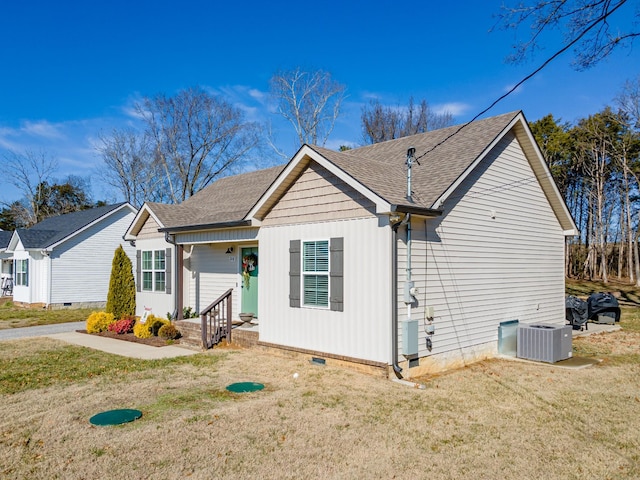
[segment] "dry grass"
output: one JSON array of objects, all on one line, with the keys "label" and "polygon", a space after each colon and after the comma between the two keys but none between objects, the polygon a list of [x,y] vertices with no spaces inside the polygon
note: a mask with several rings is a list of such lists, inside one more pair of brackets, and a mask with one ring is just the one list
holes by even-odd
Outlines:
[{"label": "dry grass", "polygon": [[[543,478],[556,479],[631,479],[640,477],[640,387],[640,333],[631,331],[577,340],[576,350],[605,359],[599,366],[577,371],[523,362],[498,360],[481,363],[424,381],[427,389],[418,390],[344,369],[316,366],[299,359],[282,358],[252,350],[216,350],[178,361],[154,362],[132,361],[129,369],[123,368],[118,357],[75,352],[88,370],[106,363],[104,374],[85,375],[47,386],[34,387],[2,395],[3,416],[0,422],[0,477],[11,479],[73,479],[98,478],[129,479],[292,478],[358,478],[501,479]],[[6,342],[0,350],[0,361],[49,354],[74,348],[49,339]],[[141,420],[115,427],[94,427],[87,421],[93,414],[113,408],[136,408],[144,411]],[[250,394],[229,394],[224,386],[237,381],[264,382],[266,389]]]},{"label": "dry grass", "polygon": [[41,308],[29,308],[17,306],[11,300],[0,304],[0,329],[14,328],[63,323],[68,322],[85,321],[93,309],[69,309],[49,310]]}]

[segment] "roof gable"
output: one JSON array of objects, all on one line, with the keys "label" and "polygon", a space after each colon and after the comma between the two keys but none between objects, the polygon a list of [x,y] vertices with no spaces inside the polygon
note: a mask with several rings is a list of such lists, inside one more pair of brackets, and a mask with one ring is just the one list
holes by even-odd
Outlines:
[{"label": "roof gable", "polygon": [[128,202],[89,209],[56,216],[48,218],[27,229],[17,229],[10,241],[8,249],[14,248],[19,238],[25,249],[45,249],[50,250],[72,237],[83,231],[90,226],[122,209],[130,209],[133,213],[135,210]]},{"label": "roof gable", "polygon": [[[297,178],[312,159],[332,172],[376,203],[378,213],[400,210],[416,209],[427,215],[437,210],[444,201],[508,132],[513,130],[545,193],[564,230],[569,234],[577,229],[533,137],[522,112],[512,112],[459,126],[455,126],[341,152],[334,151],[319,147],[303,146],[248,215],[262,218]],[[415,148],[420,165],[415,165],[412,171],[412,197],[407,198],[407,177],[406,160],[407,150],[411,147]]]}]

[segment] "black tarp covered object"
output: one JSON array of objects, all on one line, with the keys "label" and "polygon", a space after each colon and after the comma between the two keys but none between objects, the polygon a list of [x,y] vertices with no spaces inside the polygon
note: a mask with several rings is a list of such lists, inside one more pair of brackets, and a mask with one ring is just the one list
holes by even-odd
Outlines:
[{"label": "black tarp covered object", "polygon": [[584,325],[588,320],[588,304],[583,300],[574,296],[568,296],[565,301],[566,313],[566,320],[576,329],[578,329]]},{"label": "black tarp covered object", "polygon": [[617,299],[610,293],[597,292],[590,295],[587,301],[588,307],[588,318],[591,320],[598,321],[598,316],[602,315],[615,318],[615,322],[620,322],[620,308]]}]

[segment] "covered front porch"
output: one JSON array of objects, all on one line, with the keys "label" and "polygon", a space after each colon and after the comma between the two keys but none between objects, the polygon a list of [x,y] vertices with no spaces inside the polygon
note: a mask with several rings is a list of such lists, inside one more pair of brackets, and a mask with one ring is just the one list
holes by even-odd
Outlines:
[{"label": "covered front porch", "polygon": [[[229,238],[207,242],[190,242],[186,235],[175,235],[175,243],[177,252],[176,305],[176,313],[175,320],[189,344],[209,349],[223,340],[252,344],[257,343],[260,314],[258,307],[260,259],[258,244],[255,233],[249,238]],[[234,232],[227,231],[227,237],[247,236],[249,228]]]}]

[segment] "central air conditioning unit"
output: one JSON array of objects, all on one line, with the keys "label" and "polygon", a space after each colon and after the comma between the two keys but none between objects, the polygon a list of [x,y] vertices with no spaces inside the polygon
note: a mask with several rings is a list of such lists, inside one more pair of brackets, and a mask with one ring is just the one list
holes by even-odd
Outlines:
[{"label": "central air conditioning unit", "polygon": [[517,357],[520,358],[551,363],[567,359],[572,357],[572,328],[570,325],[528,324],[519,324],[517,332]]}]

